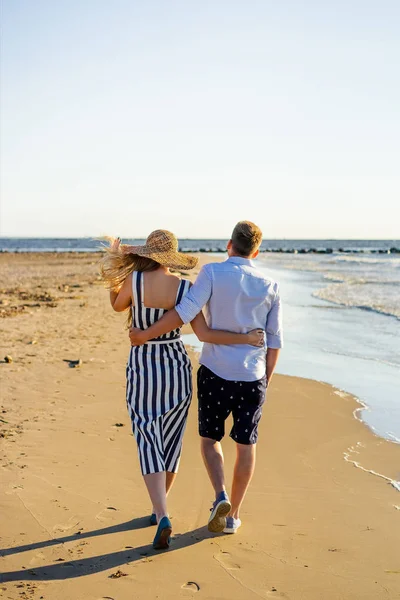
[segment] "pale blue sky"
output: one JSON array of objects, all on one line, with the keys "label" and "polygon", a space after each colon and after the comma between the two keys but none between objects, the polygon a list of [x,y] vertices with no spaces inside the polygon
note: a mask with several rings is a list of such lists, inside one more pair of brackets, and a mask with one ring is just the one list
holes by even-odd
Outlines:
[{"label": "pale blue sky", "polygon": [[107,233],[125,237],[144,236],[157,227],[167,228],[184,237],[227,237],[237,219],[251,219],[261,226],[267,238],[394,238],[400,236],[400,116],[400,40],[400,3],[396,0],[276,1],[264,0],[231,1],[117,0],[3,0],[1,170],[1,235],[42,236],[95,236]]}]

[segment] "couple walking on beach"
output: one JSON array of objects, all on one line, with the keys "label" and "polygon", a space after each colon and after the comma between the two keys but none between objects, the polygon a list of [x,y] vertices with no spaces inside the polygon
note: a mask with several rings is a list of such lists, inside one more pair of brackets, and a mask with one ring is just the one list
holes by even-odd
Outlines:
[{"label": "couple walking on beach", "polygon": [[[204,343],[198,373],[198,416],[202,455],[215,495],[207,528],[213,532],[236,533],[241,524],[240,509],[254,471],[259,423],[268,385],[274,372],[282,342],[282,317],[278,285],[257,268],[252,260],[257,257],[262,239],[261,230],[252,222],[242,221],[237,224],[227,245],[228,260],[204,265],[193,285],[173,274],[170,270],[187,270],[195,267],[199,259],[178,252],[178,241],[172,233],[161,229],[151,233],[143,246],[122,245],[119,238],[111,241],[102,263],[102,275],[110,290],[110,303],[117,312],[129,309],[130,340],[132,345],[126,369],[127,383],[127,403],[137,444],[142,474],[154,508],[149,521],[158,528],[152,545],[156,549],[169,548],[172,529],[167,510],[167,497],[178,471],[183,437],[192,396],[192,367],[180,336],[181,324],[190,322],[195,333]],[[223,454],[220,442],[224,435],[225,421],[231,413],[233,418],[233,425],[230,435],[236,444],[237,452],[230,499],[226,491]]]}]

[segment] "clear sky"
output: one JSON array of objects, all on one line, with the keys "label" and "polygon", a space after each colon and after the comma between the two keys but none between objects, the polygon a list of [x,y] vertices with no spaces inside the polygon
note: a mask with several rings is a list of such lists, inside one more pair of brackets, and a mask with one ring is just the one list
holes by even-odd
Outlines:
[{"label": "clear sky", "polygon": [[123,237],[146,236],[153,228],[168,228],[181,237],[228,237],[236,220],[249,218],[261,226],[267,238],[400,238],[400,2],[396,0],[240,0],[112,0],[3,0],[1,105],[1,235],[40,236],[95,236],[107,233]]}]

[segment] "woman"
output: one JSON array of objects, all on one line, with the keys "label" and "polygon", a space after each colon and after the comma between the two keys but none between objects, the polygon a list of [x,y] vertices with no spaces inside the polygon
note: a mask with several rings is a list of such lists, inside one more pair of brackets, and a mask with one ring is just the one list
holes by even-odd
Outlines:
[{"label": "woman", "polygon": [[[167,497],[178,470],[184,432],[192,394],[191,365],[178,329],[138,347],[131,347],[126,371],[127,379],[127,403],[137,444],[142,474],[153,506],[150,522],[159,526],[153,542],[154,549],[168,548],[172,529],[167,510]],[[191,284],[173,274],[170,270],[189,270],[196,266],[198,259],[178,252],[178,241],[172,233],[158,229],[150,234],[144,246],[121,245],[119,238],[111,241],[102,263],[102,276],[110,290],[110,301],[114,310],[118,312],[130,309],[128,323],[143,329],[147,328],[178,304],[187,292]],[[239,334],[209,329],[201,312],[191,324],[194,331],[200,340],[216,344],[246,344],[259,345],[262,341],[262,333],[258,330],[245,334]]]}]

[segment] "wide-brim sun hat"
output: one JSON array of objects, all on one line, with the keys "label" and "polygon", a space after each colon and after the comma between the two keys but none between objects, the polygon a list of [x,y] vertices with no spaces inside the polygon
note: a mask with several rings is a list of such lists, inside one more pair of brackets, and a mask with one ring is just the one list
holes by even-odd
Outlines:
[{"label": "wide-brim sun hat", "polygon": [[135,254],[139,256],[150,258],[162,265],[168,267],[175,269],[188,270],[193,269],[198,263],[198,258],[178,251],[179,246],[178,241],[175,235],[169,231],[165,230],[154,230],[148,237],[144,245],[133,246],[125,245],[122,247],[124,253]]}]

